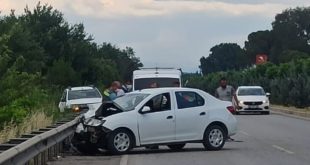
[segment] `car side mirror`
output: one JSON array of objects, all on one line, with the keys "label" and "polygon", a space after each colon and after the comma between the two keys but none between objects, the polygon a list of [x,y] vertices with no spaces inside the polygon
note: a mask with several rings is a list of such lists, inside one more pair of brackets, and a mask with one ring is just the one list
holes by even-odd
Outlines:
[{"label": "car side mirror", "polygon": [[146,113],[151,111],[151,108],[148,106],[144,106],[139,112],[142,114]]},{"label": "car side mirror", "polygon": [[265,95],[269,97],[271,94],[269,93],[265,93],[267,94]]}]

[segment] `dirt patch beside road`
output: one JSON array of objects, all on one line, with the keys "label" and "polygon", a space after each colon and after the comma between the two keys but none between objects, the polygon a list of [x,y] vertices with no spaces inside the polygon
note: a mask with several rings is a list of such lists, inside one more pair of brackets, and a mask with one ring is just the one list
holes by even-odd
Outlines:
[{"label": "dirt patch beside road", "polygon": [[275,105],[271,105],[271,111],[274,113],[281,113],[293,116],[301,117],[302,118],[306,118],[310,119],[310,107],[306,108],[287,107],[285,106]]}]

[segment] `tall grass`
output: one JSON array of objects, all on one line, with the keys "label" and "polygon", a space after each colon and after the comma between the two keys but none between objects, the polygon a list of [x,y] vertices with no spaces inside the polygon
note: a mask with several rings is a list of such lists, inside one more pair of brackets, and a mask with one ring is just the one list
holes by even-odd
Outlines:
[{"label": "tall grass", "polygon": [[40,128],[43,128],[52,124],[53,122],[53,116],[47,116],[45,112],[43,111],[38,111],[26,117],[21,123],[17,124],[12,121],[4,124],[3,128],[0,132],[0,143],[3,143],[9,140],[9,139],[21,136],[22,134],[29,133],[34,130],[36,130]]},{"label": "tall grass", "polygon": [[0,107],[0,115],[1,119],[0,123],[0,143],[5,142],[12,138],[20,137],[23,134],[29,133],[32,131],[40,129],[38,128],[43,128],[52,124],[56,120],[63,117],[68,114],[61,114],[58,109],[56,105],[57,100],[60,98],[60,92],[55,92],[59,90],[57,90],[52,92],[48,92],[40,90],[33,90],[31,94],[27,97],[18,100],[13,102],[9,105],[5,107]]}]

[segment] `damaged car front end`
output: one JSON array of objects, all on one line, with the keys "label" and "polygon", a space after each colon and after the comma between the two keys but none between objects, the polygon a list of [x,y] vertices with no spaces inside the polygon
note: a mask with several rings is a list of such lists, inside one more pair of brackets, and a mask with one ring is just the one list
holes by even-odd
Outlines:
[{"label": "damaged car front end", "polygon": [[112,131],[102,125],[105,123],[104,117],[119,113],[123,111],[121,110],[115,106],[112,102],[108,103],[104,103],[95,111],[89,111],[81,116],[73,138],[72,141],[73,146],[80,152],[86,154],[93,154],[98,152],[98,149],[104,149],[106,148],[106,144],[105,144],[108,133]]}]

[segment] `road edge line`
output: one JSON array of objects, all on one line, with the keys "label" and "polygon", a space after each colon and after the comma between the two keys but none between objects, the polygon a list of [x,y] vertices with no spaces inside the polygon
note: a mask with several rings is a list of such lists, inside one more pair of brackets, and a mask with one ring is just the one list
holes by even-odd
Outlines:
[{"label": "road edge line", "polygon": [[297,115],[290,114],[283,112],[276,111],[271,109],[270,112],[274,114],[280,115],[293,118],[298,119],[309,121],[310,121],[310,118],[306,117],[297,116]]},{"label": "road edge line", "polygon": [[295,153],[291,151],[280,146],[276,145],[273,145],[271,146],[281,151],[285,152],[289,154],[293,154]]},{"label": "road edge line", "polygon": [[122,155],[120,161],[120,165],[127,165],[128,163],[128,155]]}]

